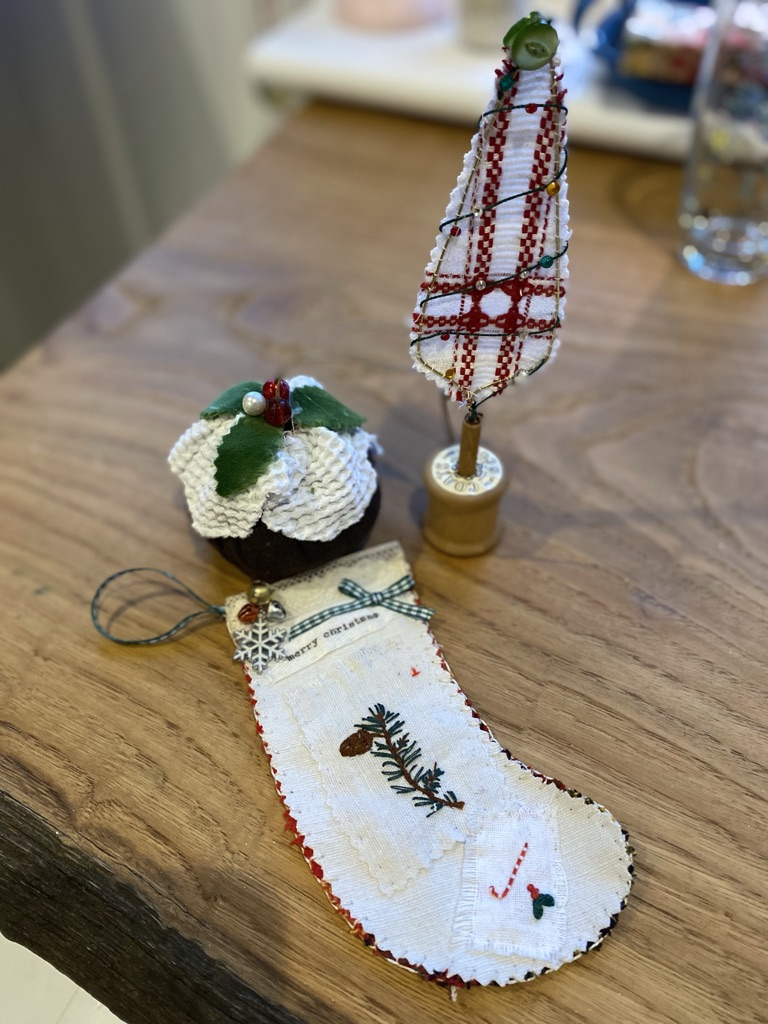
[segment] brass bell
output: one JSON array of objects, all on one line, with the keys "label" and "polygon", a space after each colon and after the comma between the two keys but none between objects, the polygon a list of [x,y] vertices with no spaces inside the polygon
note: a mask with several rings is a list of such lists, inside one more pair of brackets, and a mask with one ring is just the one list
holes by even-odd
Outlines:
[{"label": "brass bell", "polygon": [[272,587],[268,584],[262,581],[253,581],[248,593],[249,600],[260,606],[268,605],[271,599],[273,591]]}]

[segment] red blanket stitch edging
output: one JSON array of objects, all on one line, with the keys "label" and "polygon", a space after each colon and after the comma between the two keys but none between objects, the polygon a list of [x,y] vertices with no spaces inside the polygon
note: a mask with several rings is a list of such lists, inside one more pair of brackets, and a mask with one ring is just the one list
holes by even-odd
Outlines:
[{"label": "red blanket stitch edging", "polygon": [[[258,705],[254,693],[251,677],[243,664],[244,671],[255,716],[256,728],[269,763],[277,793],[282,804],[286,830],[293,836],[291,843],[297,846],[313,874],[320,884],[333,907],[343,918],[357,937],[376,954],[388,961],[418,974],[424,979],[451,988],[468,988],[480,984],[474,979],[466,980],[457,975],[448,975],[447,971],[430,972],[421,965],[412,963],[404,958],[397,958],[390,952],[379,947],[373,934],[366,932],[363,927],[342,904],[324,877],[322,866],[314,858],[314,852],[301,833],[283,792],[258,715]],[[574,799],[580,799],[587,805],[596,802],[573,789],[568,789],[561,781],[531,769],[513,756],[509,751],[502,747],[504,755],[546,785],[552,784]],[[585,953],[599,946],[616,925],[619,913],[612,915],[608,925],[601,931],[596,941],[587,943],[585,950],[575,950],[570,962],[577,959]],[[463,698],[474,719],[478,721],[480,729],[493,738],[489,727],[480,717],[456,681],[451,676],[451,681]],[[441,666],[450,676],[450,670],[444,658],[443,653],[429,627],[426,623],[425,628],[440,661]],[[632,862],[633,849],[629,844],[628,833],[622,827],[622,833],[630,859],[628,870],[631,876],[634,870]],[[539,972],[528,972],[522,980],[528,981],[550,972],[550,967],[545,967]],[[621,902],[620,909],[625,909],[626,898]],[[602,806],[597,805],[600,811],[606,811]]]}]

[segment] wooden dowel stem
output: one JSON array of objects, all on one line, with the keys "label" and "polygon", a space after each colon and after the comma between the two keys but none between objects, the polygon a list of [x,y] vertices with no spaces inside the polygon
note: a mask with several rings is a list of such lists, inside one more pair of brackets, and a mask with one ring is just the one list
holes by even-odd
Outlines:
[{"label": "wooden dowel stem", "polygon": [[477,463],[477,456],[480,438],[481,420],[479,416],[472,419],[466,416],[463,422],[457,466],[456,471],[460,476],[469,477],[475,475]]}]

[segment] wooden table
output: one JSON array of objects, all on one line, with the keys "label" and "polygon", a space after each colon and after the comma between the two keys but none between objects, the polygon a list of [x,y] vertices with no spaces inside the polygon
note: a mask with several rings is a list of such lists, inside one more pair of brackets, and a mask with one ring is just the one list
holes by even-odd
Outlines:
[{"label": "wooden table", "polygon": [[[406,326],[427,253],[468,139],[460,129],[317,105],[296,120],[2,379],[2,676],[0,680],[0,931],[44,956],[131,1024],[279,1021],[431,1024],[435,1022],[751,1022],[765,1018],[766,619],[768,615],[768,291],[723,289],[696,281],[676,263],[674,223],[679,168],[577,149],[571,153],[572,271],[561,355],[548,372],[489,408],[484,435],[511,472],[503,541],[490,556],[461,562],[430,551],[419,535],[422,464],[444,437],[436,391],[408,367]],[[453,1005],[444,991],[382,961],[349,934],[290,841],[257,737],[242,674],[220,623],[157,648],[120,648],[98,638],[89,621],[89,602],[96,585],[115,569],[138,565],[164,566],[215,602],[244,582],[189,526],[178,484],[165,465],[167,450],[207,402],[229,383],[278,371],[313,373],[346,402],[366,412],[387,451],[380,468],[385,503],[372,540],[401,539],[455,675],[499,739],[521,759],[604,802],[627,827],[637,848],[637,881],[629,906],[605,948],[530,985],[468,990]]]}]

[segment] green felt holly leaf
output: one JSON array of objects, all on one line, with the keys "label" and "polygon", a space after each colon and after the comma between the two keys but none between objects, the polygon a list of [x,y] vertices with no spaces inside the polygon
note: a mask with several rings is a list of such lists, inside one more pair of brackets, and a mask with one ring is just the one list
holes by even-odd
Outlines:
[{"label": "green felt holly leaf", "polygon": [[250,381],[236,384],[226,390],[204,409],[201,414],[201,418],[210,419],[225,415],[235,415],[242,412],[242,402],[245,395],[251,391],[262,391],[263,387],[262,383]]},{"label": "green felt holly leaf", "polygon": [[533,914],[535,919],[538,920],[542,918],[543,914],[543,908],[540,900],[541,899],[537,898],[533,900]]},{"label": "green felt holly leaf", "polygon": [[[272,426],[261,417],[243,416],[224,437],[219,446],[215,464],[216,491],[221,497],[228,497],[239,493],[255,483],[267,469],[282,446],[285,435],[281,428]],[[248,390],[255,389],[249,385]]]},{"label": "green felt holly leaf", "polygon": [[308,429],[316,427],[325,427],[336,432],[353,431],[365,422],[365,418],[354,412],[323,389],[316,386],[302,386],[291,391],[291,403],[294,410],[293,421],[295,427]]},{"label": "green felt holly leaf", "polygon": [[555,901],[553,896],[549,894],[541,894],[539,898],[542,906],[550,906],[550,907],[555,905]]}]

